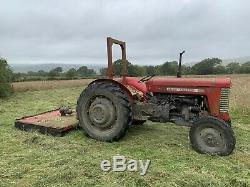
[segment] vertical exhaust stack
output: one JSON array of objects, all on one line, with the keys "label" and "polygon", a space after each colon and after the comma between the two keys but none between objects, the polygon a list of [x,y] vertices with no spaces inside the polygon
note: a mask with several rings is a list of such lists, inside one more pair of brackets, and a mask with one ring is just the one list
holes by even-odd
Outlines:
[{"label": "vertical exhaust stack", "polygon": [[182,60],[182,56],[185,52],[185,50],[181,52],[179,58],[178,69],[177,74],[177,78],[181,78],[181,66]]}]

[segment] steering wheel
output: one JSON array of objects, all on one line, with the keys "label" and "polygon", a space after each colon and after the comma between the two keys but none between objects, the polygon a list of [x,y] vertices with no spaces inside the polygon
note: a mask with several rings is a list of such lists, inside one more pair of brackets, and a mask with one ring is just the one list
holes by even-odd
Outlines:
[{"label": "steering wheel", "polygon": [[139,83],[145,82],[149,80],[155,76],[156,75],[148,75],[150,76],[146,76],[140,79],[138,82]]}]

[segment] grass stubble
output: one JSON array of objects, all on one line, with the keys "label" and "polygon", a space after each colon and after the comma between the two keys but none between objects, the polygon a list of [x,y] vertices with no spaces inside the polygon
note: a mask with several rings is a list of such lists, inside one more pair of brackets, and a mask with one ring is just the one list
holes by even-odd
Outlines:
[{"label": "grass stubble", "polygon": [[[76,87],[59,88],[46,90],[31,91],[16,93],[6,100],[0,100],[0,186],[250,186],[250,121],[249,116],[250,112],[249,108],[250,104],[250,76],[234,76],[232,79],[233,86],[231,92],[231,101],[230,105],[233,128],[237,140],[236,149],[232,155],[224,157],[201,155],[193,151],[189,145],[188,134],[188,128],[176,126],[172,124],[163,124],[148,122],[142,126],[131,126],[127,134],[121,141],[112,143],[101,142],[85,137],[82,131],[73,131],[63,137],[55,137],[43,135],[33,132],[23,132],[15,129],[13,126],[14,119],[26,115],[30,115],[53,109],[62,105],[66,105],[75,106],[76,100],[84,86]],[[147,174],[141,177],[138,172],[121,172],[115,173],[111,172],[105,173],[100,170],[100,161],[106,159],[110,160],[115,155],[123,155],[130,159],[152,160]]]}]

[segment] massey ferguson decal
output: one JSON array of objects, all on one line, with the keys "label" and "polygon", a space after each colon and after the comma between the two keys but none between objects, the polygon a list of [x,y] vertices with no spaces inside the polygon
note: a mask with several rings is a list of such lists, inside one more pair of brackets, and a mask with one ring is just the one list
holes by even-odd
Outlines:
[{"label": "massey ferguson decal", "polygon": [[201,93],[205,92],[205,90],[200,88],[187,88],[173,87],[162,87],[159,89],[163,91],[176,92],[188,92]]}]

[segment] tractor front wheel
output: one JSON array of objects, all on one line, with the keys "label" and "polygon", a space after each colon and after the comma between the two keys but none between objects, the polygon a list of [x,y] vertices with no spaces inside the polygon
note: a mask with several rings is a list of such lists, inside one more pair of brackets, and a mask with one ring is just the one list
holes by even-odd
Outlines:
[{"label": "tractor front wheel", "polygon": [[125,135],[129,125],[132,120],[132,115],[131,106],[126,93],[118,86],[114,84],[107,82],[99,82],[91,84],[82,92],[78,100],[77,105],[77,113],[79,124],[90,137],[102,141],[109,141],[118,140]]},{"label": "tractor front wheel", "polygon": [[191,126],[189,135],[191,144],[194,150],[198,152],[199,153],[203,153],[213,155],[217,155],[224,156],[228,155],[232,153],[235,147],[236,140],[235,139],[233,131],[229,125],[225,122],[216,118],[212,117],[204,117],[206,118],[197,119],[199,120],[195,121],[193,125]]}]

